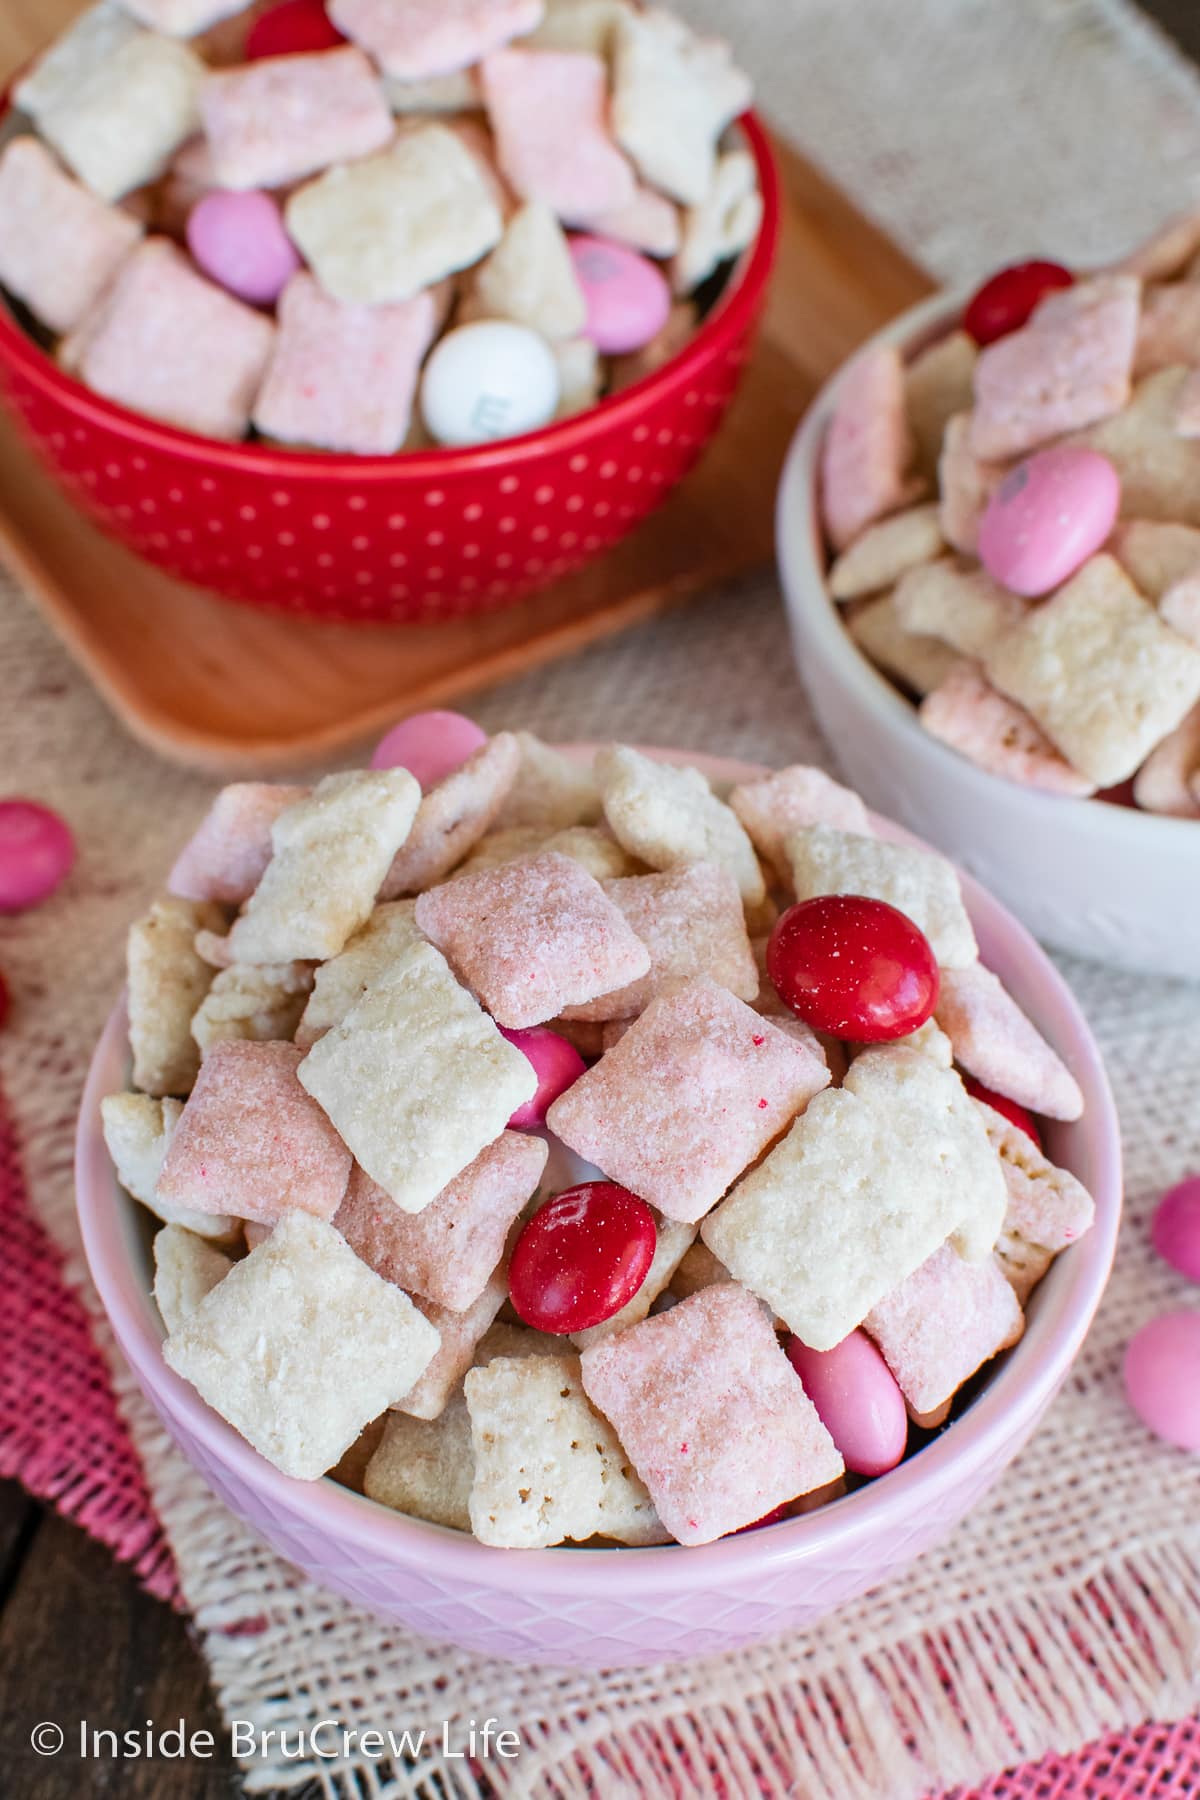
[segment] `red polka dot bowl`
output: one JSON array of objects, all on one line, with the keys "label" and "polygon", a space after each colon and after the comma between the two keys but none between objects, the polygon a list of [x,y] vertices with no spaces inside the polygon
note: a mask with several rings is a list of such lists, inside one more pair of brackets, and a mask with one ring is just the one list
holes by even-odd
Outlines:
[{"label": "red polka dot bowl", "polygon": [[749,113],[740,126],[755,159],[764,203],[763,224],[686,348],[655,373],[571,419],[486,447],[421,451],[386,458],[306,453],[257,444],[226,444],[164,426],[93,394],[61,369],[0,305],[0,390],[45,467],[79,507],[110,536],[172,575],[245,604],[346,621],[431,622],[506,606],[592,561],[630,533],[692,469],[721,423],[748,358],[773,263],[779,227],[779,183],[765,131]]}]

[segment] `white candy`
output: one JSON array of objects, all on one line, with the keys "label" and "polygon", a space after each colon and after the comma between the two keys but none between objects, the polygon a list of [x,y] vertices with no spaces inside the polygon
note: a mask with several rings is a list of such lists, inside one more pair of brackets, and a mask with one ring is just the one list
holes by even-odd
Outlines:
[{"label": "white candy", "polygon": [[554,354],[538,333],[510,321],[481,321],[452,330],[439,342],[426,364],[420,395],[421,414],[431,435],[442,445],[462,446],[493,441],[539,428],[553,418],[559,402],[560,378]]}]

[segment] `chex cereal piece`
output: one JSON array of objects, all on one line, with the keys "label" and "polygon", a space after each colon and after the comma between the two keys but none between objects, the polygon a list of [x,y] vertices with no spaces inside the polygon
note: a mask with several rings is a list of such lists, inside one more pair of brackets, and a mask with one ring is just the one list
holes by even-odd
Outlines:
[{"label": "chex cereal piece", "polygon": [[405,1212],[420,1212],[503,1131],[513,1112],[536,1093],[537,1079],[527,1058],[504,1038],[431,945],[418,943],[401,954],[372,984],[355,1006],[310,1049],[299,1071],[301,1083],[322,1106],[363,1168]]},{"label": "chex cereal piece", "polygon": [[130,12],[116,0],[100,0],[80,13],[13,84],[13,103],[35,120],[44,111],[68,103],[79,83],[116,51],[142,34]]},{"label": "chex cereal piece", "polygon": [[400,901],[376,906],[365,924],[348,941],[340,953],[317,968],[311,994],[293,1038],[298,1045],[307,1048],[342,1019],[372,983],[405,949],[424,940],[415,923],[415,901]]},{"label": "chex cereal piece", "polygon": [[363,1265],[330,1225],[302,1211],[290,1211],[278,1222],[269,1239],[238,1263],[169,1337],[163,1349],[166,1363],[275,1466],[297,1479],[315,1479],[334,1465],[366,1425],[414,1382],[438,1348],[437,1333],[406,1295]]},{"label": "chex cereal piece", "polygon": [[997,641],[983,661],[989,681],[1029,711],[1074,767],[1102,788],[1120,782],[1133,773],[1156,743],[1177,727],[1200,696],[1200,651],[1164,624],[1110,555],[1095,555],[1064,587],[1028,614],[1023,622]]},{"label": "chex cereal piece", "polygon": [[160,1200],[202,1212],[227,1211],[240,1218],[272,1225],[287,1211],[299,1209],[330,1220],[340,1205],[350,1175],[351,1155],[326,1116],[300,1085],[296,1075],[303,1053],[292,1044],[227,1041],[215,1045],[205,1060],[167,1151],[157,1187]]},{"label": "chex cereal piece", "polygon": [[538,853],[548,844],[550,834],[537,827],[527,826],[515,826],[496,829],[485,833],[454,873],[456,878],[469,873],[484,872]]},{"label": "chex cereal piece", "polygon": [[325,776],[310,796],[280,813],[272,828],[273,856],[261,881],[232,930],[230,940],[237,960],[247,962],[320,961],[336,956],[370,916],[380,886],[400,845],[406,840],[420,804],[420,786],[406,769],[373,770]]},{"label": "chex cereal piece", "polygon": [[278,327],[273,352],[253,411],[254,426],[275,441],[362,455],[392,455],[401,448],[407,439],[421,363],[436,331],[436,308],[430,292],[387,305],[368,306],[336,300],[303,270],[292,278],[280,299],[277,312]]},{"label": "chex cereal piece", "polygon": [[68,332],[77,325],[142,236],[142,226],[125,211],[107,205],[65,173],[40,142],[30,135],[13,138],[0,155],[0,282],[53,332]]},{"label": "chex cereal piece", "polygon": [[628,0],[546,0],[545,14],[537,29],[523,37],[522,47],[582,51],[604,57],[610,54],[615,26],[623,14],[629,10]]},{"label": "chex cereal piece", "polygon": [[740,895],[732,872],[716,864],[700,863],[664,873],[609,881],[604,889],[650,953],[650,968],[644,976],[595,1000],[565,1010],[569,1017],[604,1020],[626,1018],[641,1013],[652,999],[702,974],[747,1002],[755,999],[758,991],[758,973],[748,938]]},{"label": "chex cereal piece", "polygon": [[665,323],[658,333],[638,350],[608,359],[609,383],[612,392],[618,392],[660,369],[683,349],[695,332],[699,316],[698,309],[693,301],[676,301],[672,306]]},{"label": "chex cereal piece", "polygon": [[905,368],[906,411],[916,448],[916,465],[925,476],[935,478],[948,424],[955,415],[969,413],[973,403],[973,381],[978,349],[973,339],[963,330],[953,331],[919,354]]},{"label": "chex cereal piece", "polygon": [[434,1419],[442,1413],[467,1371],[475,1364],[476,1348],[509,1296],[506,1264],[491,1275],[482,1293],[465,1310],[451,1310],[419,1297],[413,1302],[439,1333],[439,1349],[411,1388],[392,1402],[392,1409],[425,1419]]},{"label": "chex cereal piece", "polygon": [[832,779],[823,769],[806,765],[795,765],[733,788],[728,801],[761,855],[782,872],[787,872],[786,841],[797,829],[820,823],[848,832],[873,835],[866,807],[857,793]]},{"label": "chex cereal piece", "polygon": [[577,825],[595,824],[602,816],[601,796],[590,761],[570,757],[525,730],[515,733],[521,755],[516,775],[495,822],[498,829],[513,827],[535,827],[551,832]]},{"label": "chex cereal piece", "polygon": [[551,343],[550,347],[558,369],[560,392],[555,418],[560,419],[571,417],[591,406],[599,399],[603,380],[603,365],[595,344],[589,338],[577,337]]},{"label": "chex cereal piece", "polygon": [[1200,818],[1200,797],[1197,793],[1197,778],[1200,774],[1200,703],[1185,718],[1149,755],[1134,778],[1134,797],[1138,805],[1149,811],[1185,818]]},{"label": "chex cereal piece", "polygon": [[542,846],[545,850],[558,852],[569,857],[600,881],[611,881],[627,878],[639,872],[641,865],[625,851],[608,827],[602,825],[597,827],[581,826],[569,827],[548,837]]},{"label": "chex cereal piece", "polygon": [[572,1342],[582,1350],[643,1319],[648,1315],[655,1300],[668,1288],[683,1257],[695,1241],[697,1226],[660,1217],[656,1221],[656,1248],[650,1267],[637,1293],[616,1313],[600,1324],[574,1333]]},{"label": "chex cereal piece", "polygon": [[942,968],[965,968],[975,961],[978,954],[974,933],[962,899],[958,875],[949,861],[933,852],[819,825],[800,829],[788,839],[786,848],[798,900],[826,894],[860,894],[887,902],[905,914],[924,932]]},{"label": "chex cereal piece", "polygon": [[666,1528],[682,1544],[706,1543],[752,1523],[781,1504],[836,1479],[843,1471],[842,1459],[777,1340],[767,1315],[750,1294],[734,1283],[719,1283],[585,1351],[581,1360],[584,1387],[590,1399],[614,1425]]},{"label": "chex cereal piece", "polygon": [[828,577],[829,590],[835,599],[844,601],[890,588],[908,571],[932,562],[944,549],[937,505],[930,503],[911,508],[868,527],[832,564]]},{"label": "chex cereal piece", "polygon": [[379,895],[384,901],[416,892],[442,880],[491,826],[515,777],[521,754],[514,734],[503,731],[489,738],[466,762],[423,796],[411,829],[382,884]]},{"label": "chex cereal piece", "polygon": [[497,1357],[517,1358],[536,1355],[562,1356],[566,1347],[563,1338],[525,1326],[497,1319],[477,1345],[475,1366],[484,1367]]},{"label": "chex cereal piece", "polygon": [[[680,249],[682,233],[680,210],[661,193],[639,184],[632,200],[622,206],[608,210],[583,222],[593,234],[626,244],[656,258],[673,257]],[[587,5],[590,0],[579,0],[579,5]]]},{"label": "chex cereal piece", "polygon": [[971,447],[985,461],[1022,455],[1058,436],[1108,418],[1124,407],[1129,398],[1140,307],[1140,282],[1128,275],[1101,275],[1052,294],[1040,303],[1027,325],[984,348],[975,369],[975,408],[972,419]]},{"label": "chex cereal piece", "polygon": [[632,202],[637,187],[631,166],[609,135],[607,69],[599,57],[575,52],[511,49],[498,51],[484,60],[480,73],[485,105],[495,138],[498,162],[507,182],[523,200],[541,200],[562,219],[575,224]]},{"label": "chex cereal piece", "polygon": [[229,1215],[200,1213],[173,1205],[157,1196],[157,1185],[165,1156],[183,1109],[181,1102],[172,1098],[158,1099],[144,1094],[124,1093],[105,1097],[100,1104],[104,1138],[122,1186],[134,1198],[166,1222],[179,1224],[198,1236],[224,1241],[237,1237],[240,1223]]},{"label": "chex cereal piece", "polygon": [[686,1250],[669,1283],[671,1293],[680,1300],[688,1298],[692,1294],[722,1282],[732,1282],[734,1278],[703,1241],[697,1240]]},{"label": "chex cereal piece", "polygon": [[1200,341],[1200,282],[1189,281],[1175,284],[1149,286],[1143,292],[1134,366],[1135,377],[1139,379],[1151,373],[1193,361]]},{"label": "chex cereal piece", "polygon": [[708,781],[698,769],[655,761],[626,746],[612,745],[597,753],[595,768],[607,822],[626,849],[651,867],[664,870],[701,861],[716,862],[732,870],[745,903],[757,906],[765,897],[765,883],[751,841],[729,806],[715,795]]},{"label": "chex cereal piece", "polygon": [[484,1543],[515,1548],[545,1547],[568,1539],[582,1541],[599,1534],[629,1544],[661,1541],[661,1529],[649,1497],[610,1425],[591,1408],[581,1385],[577,1356],[498,1357],[466,1374],[464,1388],[471,1419],[475,1474],[468,1507],[473,1534]]},{"label": "chex cereal piece", "polygon": [[503,219],[478,160],[450,128],[432,122],[402,136],[383,153],[332,168],[291,195],[286,208],[287,229],[323,287],[337,299],[371,305],[406,300],[480,258],[501,239]]},{"label": "chex cereal piece", "polygon": [[920,722],[928,732],[982,768],[1001,777],[1047,791],[1083,797],[1095,792],[1095,783],[1073,769],[1034,719],[1022,708],[992,687],[976,663],[964,660],[954,666],[939,685],[922,699],[919,709]]},{"label": "chex cereal piece", "polygon": [[449,114],[478,111],[482,104],[477,77],[472,69],[463,69],[452,73],[421,80],[401,80],[386,78],[383,84],[385,96],[393,112],[402,116],[410,114]]},{"label": "chex cereal piece", "polygon": [[683,214],[680,246],[671,263],[671,280],[675,292],[681,296],[693,292],[722,262],[735,257],[754,240],[762,220],[763,206],[753,157],[745,150],[730,150],[719,156],[708,192],[699,204],[687,208]]},{"label": "chex cereal piece", "polygon": [[851,636],[869,659],[882,671],[918,696],[922,696],[938,686],[962,658],[940,639],[909,632],[900,622],[893,594],[885,594],[854,607],[847,615],[847,626]]},{"label": "chex cereal piece", "polygon": [[130,928],[127,945],[128,1014],[134,1085],[153,1096],[186,1094],[194,1081],[200,1060],[198,1047],[191,1036],[190,1023],[211,982],[213,972],[194,949],[195,932],[203,928],[214,929],[223,923],[219,910],[210,904],[167,897],[155,900],[147,914]]},{"label": "chex cereal piece", "polygon": [[612,108],[614,134],[646,182],[683,204],[700,207],[711,188],[716,164],[716,146],[722,132],[750,104],[752,91],[748,77],[734,65],[728,45],[719,39],[702,37],[663,8],[624,12],[616,24]]},{"label": "chex cereal piece", "polygon": [[419,895],[416,911],[418,925],[446,956],[500,1024],[517,1029],[548,1021],[563,1010],[614,990],[649,972],[650,954],[596,880],[570,858],[552,852],[462,878]]},{"label": "chex cereal piece", "polygon": [[465,70],[515,38],[533,30],[542,20],[545,0],[433,0],[336,0],[330,0],[329,15],[341,31],[368,51],[387,76],[409,81],[428,80]]},{"label": "chex cereal piece", "polygon": [[1190,369],[1178,390],[1175,411],[1175,428],[1177,435],[1190,439],[1200,438],[1200,370]]},{"label": "chex cereal piece", "polygon": [[1019,1340],[1024,1330],[1023,1314],[1014,1291],[994,1259],[971,1265],[946,1244],[871,1309],[863,1328],[874,1339],[914,1414],[925,1415],[937,1410],[984,1363]]},{"label": "chex cereal piece", "polygon": [[994,1255],[996,1265],[1011,1288],[1019,1305],[1024,1308],[1032,1294],[1054,1262],[1056,1254],[1045,1247],[1030,1243],[1006,1224],[997,1240]]},{"label": "chex cereal piece", "polygon": [[909,570],[898,582],[894,596],[896,612],[901,624],[912,633],[936,637],[967,657],[981,657],[1001,635],[1027,615],[1029,603],[998,584],[981,568],[968,566],[948,557]]},{"label": "chex cereal piece", "polygon": [[154,1240],[154,1266],[153,1295],[167,1333],[176,1332],[204,1298],[234,1267],[233,1260],[210,1242],[177,1223],[170,1223],[157,1233]]},{"label": "chex cereal piece", "polygon": [[1122,512],[1128,517],[1200,526],[1200,440],[1179,435],[1176,426],[1179,398],[1190,372],[1177,368],[1158,372],[1137,383],[1131,402],[1109,419],[1078,434],[1072,441],[1100,451],[1113,463],[1120,478]]},{"label": "chex cereal piece", "polygon": [[931,1058],[938,1067],[947,1070],[952,1068],[954,1060],[953,1048],[950,1040],[934,1019],[931,1018],[915,1031],[891,1041],[900,1046],[915,1050]]},{"label": "chex cereal piece", "polygon": [[168,891],[186,898],[240,906],[252,895],[272,856],[271,830],[280,813],[308,795],[310,790],[299,785],[247,782],[228,785],[219,792],[204,819],[177,858],[167,881]]},{"label": "chex cereal piece", "polygon": [[128,12],[147,28],[172,37],[191,38],[206,32],[223,20],[243,10],[245,0],[121,0]]},{"label": "chex cereal piece", "polygon": [[551,1105],[547,1115],[548,1128],[572,1149],[671,1218],[691,1224],[702,1217],[830,1079],[824,1059],[708,979],[700,979],[651,1003],[615,1046]]},{"label": "chex cereal piece", "polygon": [[218,973],[192,1020],[191,1031],[204,1059],[216,1043],[233,1040],[261,1041],[292,1040],[313,985],[313,969],[309,963],[293,962],[282,964],[234,964]]},{"label": "chex cereal piece", "polygon": [[113,283],[62,350],[62,359],[88,387],[127,408],[199,435],[232,440],[243,438],[274,339],[274,323],[198,274],[183,253],[166,238],[152,238],[143,243],[121,266]]},{"label": "chex cereal piece", "polygon": [[463,1532],[471,1531],[468,1504],[474,1473],[470,1420],[464,1396],[455,1396],[436,1420],[425,1420],[394,1412],[387,1414],[381,1439],[365,1470],[363,1489],[367,1497],[400,1512]]},{"label": "chex cereal piece", "polygon": [[1122,566],[1140,592],[1158,604],[1171,588],[1192,577],[1200,575],[1200,530],[1193,526],[1129,517],[1118,524],[1106,546],[1109,552]]},{"label": "chex cereal piece", "polygon": [[1064,1064],[991,971],[978,962],[968,969],[943,971],[935,1018],[951,1040],[957,1062],[987,1087],[1047,1117],[1073,1121],[1082,1115],[1084,1104],[1080,1088]]},{"label": "chex cereal piece", "polygon": [[553,211],[541,201],[527,201],[514,212],[497,247],[470,274],[458,315],[460,322],[483,318],[510,319],[534,329],[549,340],[570,339],[581,333],[587,321],[587,307],[568,248],[567,239]]},{"label": "chex cereal piece", "polygon": [[1057,1253],[1086,1233],[1094,1223],[1095,1209],[1093,1198],[1073,1174],[1052,1164],[1025,1132],[982,1101],[976,1101],[989,1139],[1000,1161],[1007,1188],[1006,1230],[1020,1235],[1027,1242]]},{"label": "chex cereal piece", "polygon": [[979,526],[990,499],[1003,480],[1010,466],[1007,461],[986,461],[977,456],[971,446],[971,415],[965,412],[954,415],[947,423],[937,470],[939,493],[939,521],[942,534],[948,543],[962,554],[973,555],[977,548]]},{"label": "chex cereal piece", "polygon": [[1003,1222],[1007,1199],[1005,1183],[980,1115],[956,1076],[919,1051],[889,1045],[862,1051],[852,1062],[841,1087],[817,1096],[785,1137],[702,1225],[702,1239],[737,1279],[764,1299],[802,1341],[815,1349],[830,1349],[865,1319],[867,1313],[954,1233],[956,1245],[980,1262],[989,1256]]},{"label": "chex cereal piece", "polygon": [[838,380],[834,410],[821,448],[820,481],[822,515],[829,540],[836,551],[844,550],[872,522],[898,510],[916,498],[908,472],[915,451],[905,412],[904,371],[899,351],[893,346],[881,346],[860,352]]},{"label": "chex cereal piece", "polygon": [[1114,267],[1120,272],[1136,276],[1148,283],[1165,281],[1180,273],[1200,249],[1200,207],[1170,218]]},{"label": "chex cereal piece", "polygon": [[353,1249],[376,1271],[405,1290],[445,1309],[465,1311],[480,1297],[502,1260],[508,1232],[539,1185],[549,1153],[545,1140],[535,1135],[506,1130],[465,1168],[418,1214],[403,1212],[360,1167],[353,1171],[348,1189],[334,1222]]},{"label": "chex cereal piece", "polygon": [[219,187],[241,189],[281,187],[334,164],[367,156],[389,142],[394,132],[393,119],[372,64],[360,49],[350,46],[327,51],[268,58],[209,74],[201,92],[201,109],[215,177]]}]

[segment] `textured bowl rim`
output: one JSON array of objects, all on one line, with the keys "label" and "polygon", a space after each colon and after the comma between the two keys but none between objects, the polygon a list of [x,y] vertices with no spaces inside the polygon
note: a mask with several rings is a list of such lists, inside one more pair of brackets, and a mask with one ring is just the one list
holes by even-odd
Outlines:
[{"label": "textured bowl rim", "polygon": [[[441,478],[486,471],[509,464],[515,455],[548,454],[586,447],[593,436],[637,419],[647,403],[685,387],[719,347],[737,337],[763,299],[775,258],[781,223],[780,179],[768,133],[752,109],[737,120],[755,162],[764,211],[756,237],[740,259],[718,301],[682,350],[659,368],[627,388],[563,420],[485,446],[402,451],[390,456],[359,456],[229,442],[192,433],[156,421],[95,394],[58,365],[19,325],[7,306],[0,305],[0,365],[18,369],[26,380],[93,425],[115,431],[140,448],[240,472],[286,479],[309,473],[336,480],[378,482],[403,476]],[[0,100],[0,128],[12,105],[7,93]]]},{"label": "textured bowl rim", "polygon": [[[850,360],[821,387],[795,433],[786,456],[776,498],[776,548],[781,579],[789,612],[804,615],[804,625],[836,668],[837,677],[859,703],[895,733],[916,746],[986,810],[999,786],[1028,806],[1030,830],[1052,832],[1068,824],[1095,828],[1100,824],[1135,855],[1159,850],[1169,854],[1200,851],[1200,822],[1023,786],[982,769],[921,728],[914,708],[854,643],[826,586],[826,562],[817,501],[819,458],[822,441]],[[940,292],[904,312],[860,346],[856,355],[869,348],[894,345],[907,355],[937,340],[959,322],[971,290]],[[825,606],[811,604],[808,595],[819,591],[825,598]]]},{"label": "textured bowl rim", "polygon": [[[646,1595],[708,1584],[722,1586],[830,1557],[841,1563],[892,1518],[897,1527],[916,1510],[932,1513],[940,1493],[958,1488],[973,1470],[984,1470],[997,1452],[1032,1427],[1072,1362],[1103,1294],[1114,1254],[1121,1211],[1121,1151],[1118,1119],[1104,1067],[1086,1019],[1064,980],[1026,930],[975,881],[962,874],[964,893],[971,915],[988,936],[1002,936],[1040,991],[1039,1020],[1060,1048],[1070,1039],[1072,1069],[1086,1097],[1083,1127],[1089,1132],[1100,1179],[1093,1184],[1097,1224],[1058,1261],[1044,1305],[1029,1321],[1025,1336],[968,1410],[948,1430],[887,1476],[815,1513],[683,1551],[679,1545],[623,1550],[621,1567]],[[75,1159],[77,1205],[85,1252],[96,1287],[125,1356],[155,1405],[250,1489],[322,1536],[352,1542],[363,1555],[429,1568],[472,1589],[482,1585],[600,1600],[611,1593],[614,1551],[579,1548],[505,1552],[469,1536],[398,1513],[325,1479],[310,1484],[285,1476],[267,1462],[167,1367],[160,1352],[163,1334],[151,1297],[124,1248],[125,1236],[106,1216],[120,1205],[116,1180],[99,1125],[99,1102],[127,1057],[124,1001],[111,1014],[94,1053],[81,1105]],[[657,757],[693,761],[717,778],[745,780],[767,772],[762,766],[688,752],[653,750]],[[898,825],[876,819],[887,836],[918,842]],[[591,746],[569,746],[580,755]]]}]

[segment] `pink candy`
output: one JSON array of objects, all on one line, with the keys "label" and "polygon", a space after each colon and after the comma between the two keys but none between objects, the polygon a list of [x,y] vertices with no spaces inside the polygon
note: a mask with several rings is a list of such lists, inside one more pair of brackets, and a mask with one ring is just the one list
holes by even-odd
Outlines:
[{"label": "pink candy", "polygon": [[548,1028],[507,1029],[500,1026],[501,1034],[527,1057],[538,1078],[538,1086],[534,1097],[518,1108],[509,1121],[510,1129],[532,1129],[544,1127],[547,1108],[585,1073],[586,1065],[577,1050],[564,1038]]},{"label": "pink candy", "polygon": [[202,271],[226,290],[255,305],[273,305],[302,261],[286,230],[278,203],[268,192],[213,189],[201,198],[188,217],[186,236],[191,255]]},{"label": "pink candy", "polygon": [[786,1353],[850,1472],[871,1477],[882,1475],[903,1460],[907,1441],[908,1417],[903,1395],[879,1351],[862,1330],[855,1330],[831,1350],[820,1352],[791,1337]]},{"label": "pink candy", "polygon": [[1165,1194],[1155,1213],[1152,1226],[1152,1239],[1156,1252],[1174,1268],[1190,1280],[1200,1283],[1200,1176],[1192,1176],[1181,1182]]},{"label": "pink candy", "polygon": [[1114,464],[1096,451],[1064,445],[1032,454],[1007,475],[991,497],[978,528],[978,555],[992,578],[1015,593],[1030,598],[1045,595],[1061,585],[1101,548],[1115,524],[1120,501],[1120,483]]},{"label": "pink candy", "polygon": [[1164,1315],[1145,1324],[1128,1345],[1124,1365],[1124,1381],[1129,1402],[1147,1428],[1168,1443],[1200,1455],[1200,1311],[1178,1311]]},{"label": "pink candy", "polygon": [[664,327],[671,309],[671,291],[665,278],[653,263],[625,245],[582,233],[569,240],[572,262],[587,305],[587,317],[584,332],[602,354],[625,354],[642,348]]},{"label": "pink candy", "polygon": [[16,912],[35,905],[48,897],[65,879],[75,860],[75,843],[69,827],[56,813],[34,802],[16,799],[0,802],[0,913]]},{"label": "pink candy", "polygon": [[454,772],[488,741],[486,733],[470,719],[451,711],[426,711],[402,720],[384,736],[373,753],[370,764],[371,769],[404,768],[414,775],[424,793]]}]

